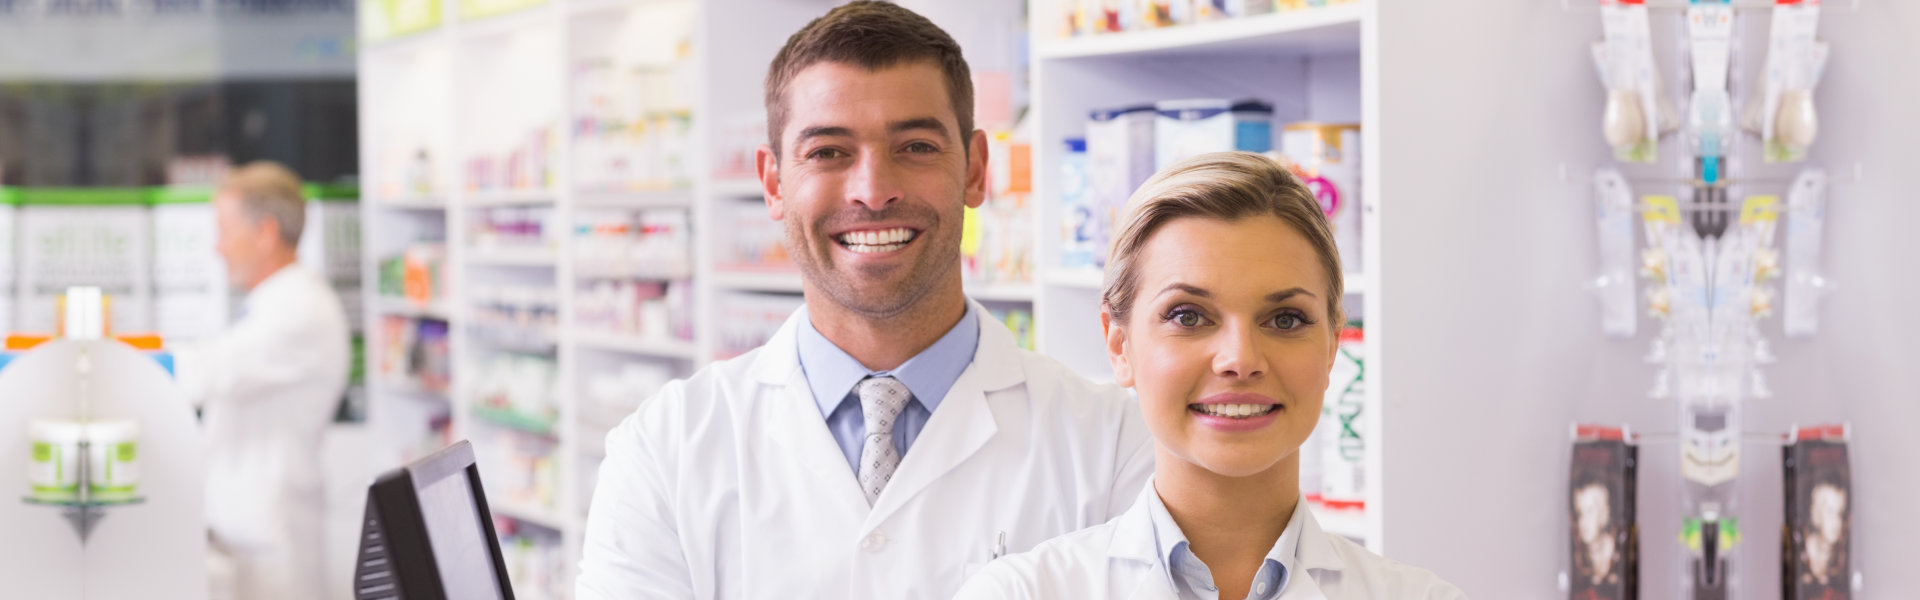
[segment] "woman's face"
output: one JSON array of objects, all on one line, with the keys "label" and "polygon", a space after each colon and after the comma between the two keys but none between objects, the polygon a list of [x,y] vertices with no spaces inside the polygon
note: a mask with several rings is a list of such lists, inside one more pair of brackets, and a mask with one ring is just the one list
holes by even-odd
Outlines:
[{"label": "woman's face", "polygon": [[1257,216],[1230,222],[1213,218],[1183,217],[1166,223],[1144,244],[1136,261],[1137,294],[1125,323],[1116,323],[1104,315],[1109,355],[1119,384],[1137,389],[1149,427],[1164,453],[1223,476],[1240,477],[1265,473],[1293,454],[1311,433],[1319,416],[1337,346],[1337,324],[1328,313],[1326,275],[1307,239],[1275,216]]}]

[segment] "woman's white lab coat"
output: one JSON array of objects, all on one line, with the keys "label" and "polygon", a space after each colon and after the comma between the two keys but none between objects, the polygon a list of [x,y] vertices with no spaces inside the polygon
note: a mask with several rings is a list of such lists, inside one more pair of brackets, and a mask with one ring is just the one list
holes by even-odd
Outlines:
[{"label": "woman's white lab coat", "polygon": [[208,442],[205,512],[214,543],[234,561],[242,600],[316,598],[325,591],[322,475],[319,454],[323,436],[347,384],[350,336],[346,317],[334,290],[321,275],[294,263],[263,280],[246,296],[244,316],[214,339],[186,347],[178,353],[177,372],[184,395],[203,409],[203,423]]},{"label": "woman's white lab coat", "polygon": [[[1141,500],[1114,521],[1045,542],[1031,552],[1004,557],[991,563],[965,585],[954,600],[1043,600],[1060,599],[1175,600],[1179,598],[1156,556],[1158,552],[1149,505]],[[1344,538],[1324,532],[1310,512],[1301,516],[1301,534],[1293,569],[1280,600],[1330,599],[1335,600],[1464,600],[1464,593],[1427,571],[1381,557]],[[1146,493],[1154,493],[1149,482]]]},{"label": "woman's white lab coat", "polygon": [[1005,327],[983,318],[975,359],[949,390],[874,505],[870,507],[807,386],[798,358],[795,330],[801,310],[761,348],[670,384],[610,433],[588,521],[576,596],[582,600],[757,598],[907,599],[949,597],[973,570],[989,561],[1002,534],[1008,551],[1021,551],[1052,537],[1106,521],[1127,509],[1152,469],[1153,447],[1136,405],[1121,388],[1091,384],[1048,358],[1021,349]]}]

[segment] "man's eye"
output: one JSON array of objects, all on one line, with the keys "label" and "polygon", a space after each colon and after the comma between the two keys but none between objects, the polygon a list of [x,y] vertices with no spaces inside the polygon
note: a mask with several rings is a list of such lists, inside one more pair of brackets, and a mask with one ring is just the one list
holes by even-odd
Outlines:
[{"label": "man's eye", "polygon": [[839,158],[845,155],[845,153],[836,148],[821,148],[811,152],[806,156],[810,159],[822,160]]}]

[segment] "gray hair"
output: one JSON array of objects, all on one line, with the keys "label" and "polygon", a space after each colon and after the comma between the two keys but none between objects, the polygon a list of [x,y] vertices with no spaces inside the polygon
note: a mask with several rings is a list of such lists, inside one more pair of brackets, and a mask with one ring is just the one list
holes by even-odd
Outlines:
[{"label": "gray hair", "polygon": [[220,191],[234,193],[240,200],[244,211],[254,223],[270,218],[278,225],[281,241],[289,248],[298,248],[305,222],[306,206],[300,178],[292,171],[284,166],[270,161],[255,161],[242,166],[231,173],[221,184]]}]

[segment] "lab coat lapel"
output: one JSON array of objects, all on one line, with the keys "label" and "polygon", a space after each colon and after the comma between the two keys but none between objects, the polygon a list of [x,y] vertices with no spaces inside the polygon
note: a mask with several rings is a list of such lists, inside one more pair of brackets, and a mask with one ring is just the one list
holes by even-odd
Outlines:
[{"label": "lab coat lapel", "polygon": [[1127,569],[1137,583],[1132,591],[1125,597],[1129,600],[1177,600],[1177,594],[1172,588],[1167,576],[1160,568],[1147,494],[1154,494],[1153,480],[1149,478],[1148,482],[1132,506],[1118,518],[1107,551],[1110,569]]},{"label": "lab coat lapel", "polygon": [[994,436],[998,428],[986,394],[1025,383],[1025,373],[1019,350],[1009,330],[990,318],[985,308],[975,303],[972,308],[981,316],[979,341],[973,361],[955,382],[905,456],[895,474],[877,500],[867,522],[868,529],[878,526],[916,496],[979,451]]},{"label": "lab coat lapel", "polygon": [[796,311],[759,351],[749,372],[752,379],[760,386],[755,409],[756,418],[762,420],[761,430],[766,432],[801,472],[810,473],[825,480],[823,494],[833,501],[865,507],[867,502],[853,473],[818,408],[798,360],[797,333],[798,319],[804,318],[804,308]]},{"label": "lab coat lapel", "polygon": [[1281,600],[1324,600],[1326,596],[1316,581],[1326,572],[1337,572],[1344,568],[1345,563],[1329,538],[1307,506],[1303,503],[1295,510],[1309,510],[1302,518],[1302,530],[1294,566],[1295,571],[1290,577]]}]

